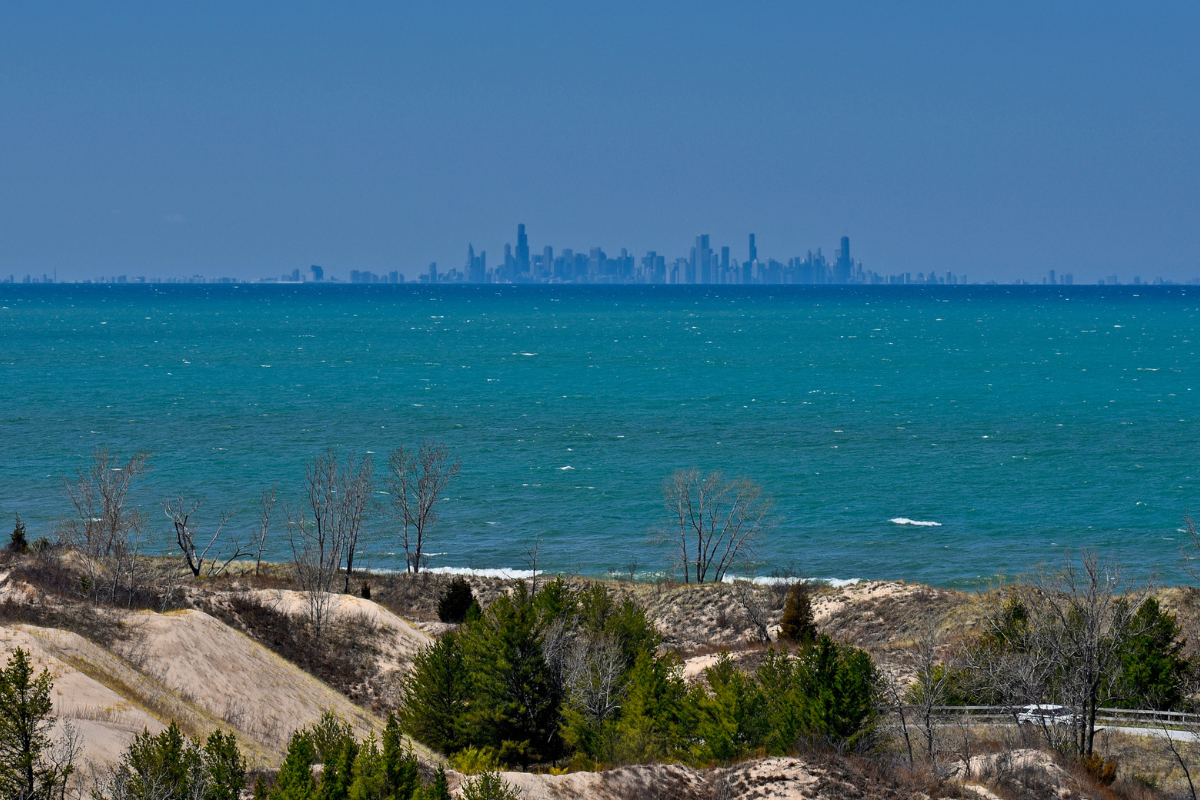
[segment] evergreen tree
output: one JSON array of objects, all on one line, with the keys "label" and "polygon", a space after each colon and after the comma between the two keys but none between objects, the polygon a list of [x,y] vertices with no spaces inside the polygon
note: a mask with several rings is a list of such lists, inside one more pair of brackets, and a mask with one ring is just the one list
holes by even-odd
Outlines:
[{"label": "evergreen tree", "polygon": [[1122,649],[1121,656],[1122,670],[1113,702],[1161,710],[1170,710],[1182,707],[1187,683],[1192,671],[1192,665],[1182,654],[1187,641],[1180,636],[1180,628],[1173,614],[1163,611],[1155,598],[1147,598],[1134,615],[1132,626],[1137,633],[1129,638]]},{"label": "evergreen tree", "polygon": [[430,784],[422,790],[421,800],[450,800],[450,796],[447,778],[444,766],[439,765]]},{"label": "evergreen tree", "polygon": [[776,649],[772,647],[767,650],[766,655],[756,674],[756,680],[764,689],[765,721],[768,732],[765,743],[767,753],[774,755],[783,755],[791,751],[804,734],[809,720],[806,712],[808,701],[801,691],[798,678],[799,662],[790,656],[786,648]]},{"label": "evergreen tree", "polygon": [[335,761],[342,753],[346,744],[354,741],[352,728],[346,720],[330,710],[325,710],[317,722],[304,729],[303,734],[308,737],[315,751],[317,763],[325,764]]},{"label": "evergreen tree", "polygon": [[219,729],[210,735],[205,744],[204,751],[204,762],[207,772],[208,788],[204,800],[238,800],[245,785],[246,763],[237,746],[235,736],[231,733],[223,733]]},{"label": "evergreen tree", "polygon": [[28,653],[18,647],[0,674],[0,797],[36,797],[43,794],[48,797],[53,788],[69,776],[70,767],[61,772],[46,761],[45,754],[50,744],[49,733],[55,722],[52,712],[51,692],[52,682],[48,671],[44,670],[35,677]]},{"label": "evergreen tree", "polygon": [[373,734],[370,734],[360,748],[352,770],[352,782],[348,792],[350,800],[387,800],[388,793],[386,765]]},{"label": "evergreen tree", "polygon": [[828,635],[821,635],[810,649],[798,660],[796,677],[797,688],[808,701],[806,731],[809,736],[822,740],[841,749],[854,747],[869,736],[874,729],[880,706],[879,675],[869,654],[855,648],[837,645]]},{"label": "evergreen tree", "polygon": [[458,576],[453,579],[440,599],[437,608],[438,617],[442,622],[451,623],[462,623],[470,607],[476,603],[472,588],[465,578]]},{"label": "evergreen tree", "polygon": [[520,800],[521,795],[496,772],[485,772],[464,782],[462,788],[462,800]]},{"label": "evergreen tree", "polygon": [[389,713],[383,739],[383,757],[388,796],[394,800],[410,800],[420,785],[420,777],[418,761],[410,749],[405,747],[397,718],[394,714]]},{"label": "evergreen tree", "polygon": [[788,592],[781,620],[780,638],[799,644],[810,644],[816,639],[817,633],[808,585],[803,581],[796,581]]},{"label": "evergreen tree", "polygon": [[11,553],[22,554],[29,552],[29,546],[26,534],[26,527],[18,513],[15,518],[15,524],[8,548]]},{"label": "evergreen tree", "polygon": [[427,745],[441,752],[453,752],[463,744],[461,729],[469,695],[468,676],[460,643],[460,635],[449,631],[418,653],[403,686],[404,703],[399,720],[410,734]]},{"label": "evergreen tree", "polygon": [[483,743],[496,747],[503,763],[528,764],[557,758],[562,748],[559,727],[561,719],[559,690],[544,659],[538,614],[525,582],[519,581],[512,595],[500,598],[492,604],[479,622],[472,625],[464,646],[474,691],[469,723],[478,726]]},{"label": "evergreen tree", "polygon": [[353,777],[353,767],[360,748],[351,736],[342,742],[340,751],[336,756],[332,756],[324,764],[318,794],[319,800],[349,800],[349,792]]},{"label": "evergreen tree", "polygon": [[653,653],[643,653],[628,674],[624,704],[617,726],[621,738],[624,759],[633,762],[667,758],[682,746],[685,739],[686,713],[684,706],[687,692],[680,661],[674,654],[657,655]]},{"label": "evergreen tree", "polygon": [[312,771],[313,766],[317,759],[317,753],[309,737],[298,730],[290,739],[285,758],[270,794],[270,800],[317,800],[316,786]]},{"label": "evergreen tree", "polygon": [[703,760],[727,763],[746,756],[761,747],[767,735],[764,694],[760,686],[735,665],[727,653],[722,653],[716,664],[704,671],[710,690],[698,687],[692,691],[696,737],[701,741],[696,754]]}]

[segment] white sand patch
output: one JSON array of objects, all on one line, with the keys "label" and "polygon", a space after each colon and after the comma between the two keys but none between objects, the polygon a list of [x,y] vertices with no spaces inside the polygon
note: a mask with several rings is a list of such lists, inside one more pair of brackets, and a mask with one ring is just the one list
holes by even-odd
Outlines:
[{"label": "white sand patch", "polygon": [[[720,653],[695,656],[687,659],[683,663],[683,677],[689,681],[699,679],[706,669],[716,665],[720,658]],[[727,654],[735,662],[745,653],[732,651]]]},{"label": "white sand patch", "polygon": [[[383,630],[378,643],[382,656],[379,666],[382,672],[406,669],[417,652],[432,641],[432,637],[377,603],[356,596],[343,594],[331,594],[330,599],[330,613],[335,625],[338,619],[357,618],[363,619]],[[251,593],[262,602],[270,605],[282,612],[294,616],[302,616],[307,613],[308,599],[305,593],[291,590],[259,590]]]},{"label": "white sand patch", "polygon": [[871,581],[843,587],[836,593],[818,595],[813,598],[812,605],[815,621],[819,622],[828,618],[852,604],[904,596],[920,591],[923,587],[892,581]]},{"label": "white sand patch", "polygon": [[326,708],[346,718],[360,735],[382,729],[381,720],[353,703],[317,679],[242,634],[201,611],[189,610],[171,614],[137,614],[133,618],[143,631],[143,644],[137,656],[140,669],[229,725],[271,747],[280,748],[294,730],[317,721]]},{"label": "white sand patch", "polygon": [[36,671],[49,670],[54,684],[51,696],[54,712],[61,719],[54,735],[61,732],[62,722],[69,721],[79,733],[82,750],[80,763],[105,763],[119,756],[136,734],[146,730],[156,734],[166,726],[113,690],[50,653],[44,638],[33,631],[0,626],[0,646],[5,664],[18,646],[29,653]]}]

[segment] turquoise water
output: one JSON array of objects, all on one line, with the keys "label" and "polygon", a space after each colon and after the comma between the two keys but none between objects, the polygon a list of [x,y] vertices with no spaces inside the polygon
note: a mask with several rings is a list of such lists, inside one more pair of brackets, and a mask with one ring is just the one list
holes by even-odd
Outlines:
[{"label": "turquoise water", "polygon": [[[384,460],[392,445],[442,439],[462,458],[463,474],[450,488],[434,543],[435,565],[479,568],[520,567],[526,545],[541,533],[543,565],[600,575],[637,557],[639,572],[662,569],[667,553],[647,536],[662,521],[661,483],[676,467],[719,469],[759,480],[778,502],[777,525],[760,549],[761,571],[792,559],[810,576],[845,578],[902,578],[969,587],[1090,545],[1125,562],[1131,573],[1180,580],[1181,517],[1197,507],[1198,290],[1181,287],[781,287],[49,286],[0,285],[0,514],[19,511],[38,535],[67,512],[60,481],[96,446],[154,451],[154,469],[139,493],[164,544],[166,523],[156,503],[180,492],[205,496],[208,509],[238,508],[233,524],[251,528],[259,489],[277,482],[283,497],[297,501],[304,461],[329,444]],[[364,558],[374,568],[403,566],[382,518],[374,519]],[[890,523],[901,518],[940,526]]]}]

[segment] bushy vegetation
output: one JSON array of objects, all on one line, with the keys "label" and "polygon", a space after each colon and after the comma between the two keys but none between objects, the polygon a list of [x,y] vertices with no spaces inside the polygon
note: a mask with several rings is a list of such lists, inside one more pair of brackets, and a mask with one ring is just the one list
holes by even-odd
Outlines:
[{"label": "bushy vegetation", "polygon": [[[423,783],[417,758],[405,744],[396,718],[390,715],[381,742],[372,734],[361,740],[356,740],[348,723],[327,712],[318,723],[294,733],[289,743],[283,764],[273,786],[268,790],[261,787],[257,791],[270,800],[449,800],[450,795],[445,771],[440,766],[428,782]],[[314,769],[318,763],[322,767],[318,778]]]},{"label": "bushy vegetation", "polygon": [[536,590],[520,581],[511,595],[496,600],[477,618],[440,637],[418,655],[406,683],[401,720],[407,732],[434,749],[453,755],[466,771],[486,771],[497,765],[522,766],[570,759],[577,767],[679,758],[694,763],[726,762],[758,753],[786,754],[805,742],[850,749],[871,747],[880,705],[879,676],[868,654],[819,636],[793,654],[785,649],[771,649],[756,673],[743,672],[727,654],[705,672],[705,682],[688,686],[677,655],[658,652],[660,637],[641,606],[599,584],[577,590],[557,579]]},{"label": "bushy vegetation", "polygon": [[780,638],[794,643],[809,644],[815,640],[817,634],[809,588],[806,582],[799,580],[792,584],[787,594],[781,619]]},{"label": "bushy vegetation", "polygon": [[478,605],[471,587],[464,577],[458,576],[452,580],[438,602],[437,613],[440,621],[447,623],[461,623],[473,609],[478,612]]},{"label": "bushy vegetation", "polygon": [[214,731],[203,744],[184,736],[173,721],[168,728],[155,736],[145,732],[137,735],[116,765],[112,766],[93,789],[94,800],[238,800],[245,783],[246,765],[233,735]]}]

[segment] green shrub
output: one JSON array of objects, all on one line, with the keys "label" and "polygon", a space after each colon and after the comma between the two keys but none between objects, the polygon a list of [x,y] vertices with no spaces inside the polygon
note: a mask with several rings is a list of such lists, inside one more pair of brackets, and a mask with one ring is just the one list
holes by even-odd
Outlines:
[{"label": "green shrub", "polygon": [[458,576],[453,579],[440,599],[437,608],[438,618],[445,623],[459,623],[463,622],[471,606],[476,603],[472,588],[465,578]]},{"label": "green shrub", "polygon": [[1177,710],[1183,707],[1187,686],[1192,673],[1192,665],[1183,653],[1186,642],[1174,615],[1162,610],[1155,598],[1148,598],[1140,606],[1134,616],[1132,624],[1136,633],[1124,643],[1120,655],[1122,664],[1121,673],[1111,701],[1114,705],[1121,705],[1162,710]]},{"label": "green shrub", "polygon": [[450,763],[455,770],[466,775],[471,775],[498,769],[500,765],[494,749],[490,747],[477,748],[473,746],[469,746],[451,756]]},{"label": "green shrub", "polygon": [[792,585],[787,595],[781,620],[780,638],[789,641],[800,644],[811,644],[816,638],[817,634],[812,607],[809,586],[803,581],[798,581]]},{"label": "green shrub", "polygon": [[238,800],[244,787],[246,767],[233,735],[215,731],[202,746],[197,742],[185,737],[173,721],[168,728],[154,736],[145,731],[136,736],[117,764],[95,789],[94,796],[127,800],[191,800],[198,797],[207,800]]},{"label": "green shrub", "polygon": [[521,793],[500,777],[498,773],[488,771],[464,782],[462,788],[462,800],[519,800]]}]

